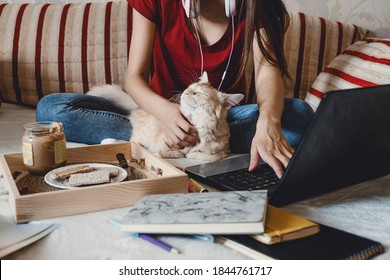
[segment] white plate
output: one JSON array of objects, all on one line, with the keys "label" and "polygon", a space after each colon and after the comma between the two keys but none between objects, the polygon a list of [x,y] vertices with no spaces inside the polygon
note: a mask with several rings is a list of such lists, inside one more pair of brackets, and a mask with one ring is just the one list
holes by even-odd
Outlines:
[{"label": "white plate", "polygon": [[82,164],[78,164],[70,165],[58,168],[51,171],[46,174],[44,178],[45,182],[52,186],[64,189],[76,189],[82,187],[88,187],[88,185],[78,186],[80,187],[75,187],[69,186],[68,179],[62,180],[57,180],[53,178],[52,178],[51,174],[61,172],[59,171],[64,171],[70,168],[74,168],[80,166],[88,165],[88,166],[97,168],[97,169],[109,167],[111,168],[114,167],[118,168],[119,172],[118,176],[114,177],[111,178],[110,183],[119,182],[120,182],[126,179],[128,175],[126,170],[120,167],[113,165],[109,164],[91,163],[84,163]]}]

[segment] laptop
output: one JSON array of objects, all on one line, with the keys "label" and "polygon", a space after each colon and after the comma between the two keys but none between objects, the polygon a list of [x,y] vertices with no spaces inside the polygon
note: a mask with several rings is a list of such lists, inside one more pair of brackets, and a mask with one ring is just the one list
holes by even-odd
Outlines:
[{"label": "laptop", "polygon": [[[327,93],[321,102],[306,133],[291,159],[281,179],[277,178],[271,167],[263,162],[253,174],[248,171],[250,154],[233,157],[224,160],[196,165],[188,167],[184,170],[190,177],[208,185],[224,191],[248,189],[269,189],[269,204],[280,207],[288,204],[386,175],[390,173],[390,85],[378,86],[334,91]],[[264,179],[265,187],[255,181]],[[245,179],[240,179],[243,175]]]}]

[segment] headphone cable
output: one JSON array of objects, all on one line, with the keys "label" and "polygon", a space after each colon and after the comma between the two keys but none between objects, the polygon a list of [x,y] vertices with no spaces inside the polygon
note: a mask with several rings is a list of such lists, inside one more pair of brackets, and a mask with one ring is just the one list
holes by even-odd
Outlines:
[{"label": "headphone cable", "polygon": [[[222,75],[221,81],[218,87],[218,89],[219,91],[221,87],[226,75],[228,68],[230,64],[232,55],[234,48],[235,31],[234,22],[234,16],[231,16],[232,34],[231,47],[229,55],[227,64],[225,69]],[[204,70],[204,57],[201,42],[199,33],[197,28],[195,28],[197,38],[199,46],[201,59],[201,70],[199,80],[203,76]]]}]

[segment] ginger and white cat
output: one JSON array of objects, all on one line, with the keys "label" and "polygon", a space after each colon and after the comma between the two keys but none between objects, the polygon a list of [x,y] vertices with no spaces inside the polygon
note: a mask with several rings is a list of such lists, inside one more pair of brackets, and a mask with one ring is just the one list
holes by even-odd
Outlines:
[{"label": "ginger and white cat", "polygon": [[148,113],[139,107],[128,94],[123,91],[119,86],[113,85],[105,85],[92,88],[88,94],[103,97],[109,100],[118,106],[129,111],[129,118],[132,125],[131,137],[130,141],[140,144],[152,152],[166,158],[177,158],[184,157],[208,161],[214,161],[222,159],[226,157],[230,154],[229,143],[230,133],[227,118],[227,110],[240,102],[244,96],[241,94],[226,94],[219,91],[214,88],[207,82],[200,81],[192,84],[180,95],[180,111],[196,128],[199,136],[200,142],[194,146],[181,149],[172,148],[167,145],[163,125],[156,117]]}]

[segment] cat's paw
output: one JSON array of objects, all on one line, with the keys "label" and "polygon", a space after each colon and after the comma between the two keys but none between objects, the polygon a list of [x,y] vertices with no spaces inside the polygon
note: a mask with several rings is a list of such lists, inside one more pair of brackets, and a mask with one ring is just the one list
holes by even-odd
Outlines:
[{"label": "cat's paw", "polygon": [[225,158],[229,156],[229,153],[227,152],[222,152],[215,154],[210,154],[199,152],[191,152],[187,154],[186,155],[187,158],[196,159],[209,162],[220,160]]}]

